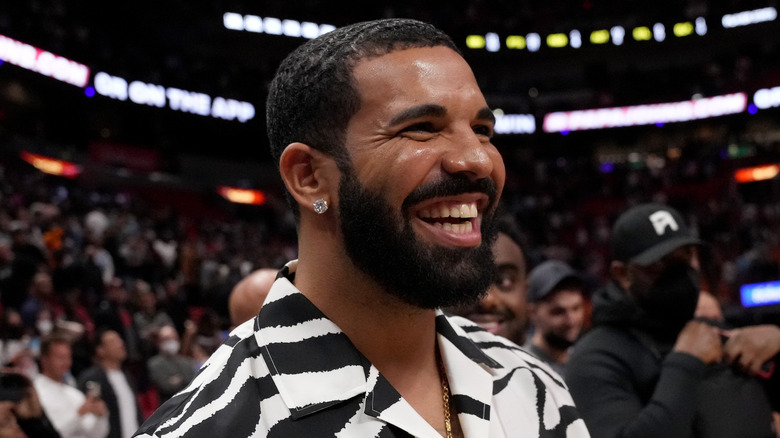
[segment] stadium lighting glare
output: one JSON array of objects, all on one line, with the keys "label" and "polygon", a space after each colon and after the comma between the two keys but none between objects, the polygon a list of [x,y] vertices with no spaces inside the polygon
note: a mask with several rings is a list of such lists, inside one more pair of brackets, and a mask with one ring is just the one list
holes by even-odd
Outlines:
[{"label": "stadium lighting glare", "polygon": [[688,36],[692,34],[694,30],[694,25],[690,22],[682,22],[676,23],[673,27],[673,34],[677,37],[683,37]]},{"label": "stadium lighting glare", "polygon": [[0,59],[14,65],[69,84],[84,88],[89,83],[90,70],[87,66],[50,52],[16,40],[0,35]]},{"label": "stadium lighting glare", "polygon": [[466,39],[466,46],[471,49],[484,49],[486,45],[485,37],[478,35],[469,35]]},{"label": "stadium lighting glare", "polygon": [[201,93],[137,81],[128,82],[125,78],[110,75],[104,72],[98,72],[93,80],[96,93],[113,99],[124,101],[129,100],[135,104],[151,106],[159,108],[167,108],[178,111],[227,120],[236,120],[243,123],[255,117],[255,108],[251,103],[220,97],[214,97]]},{"label": "stadium lighting glare", "polygon": [[225,186],[219,186],[217,192],[226,199],[234,203],[253,205],[263,205],[266,201],[266,197],[265,193],[259,190],[247,189]]},{"label": "stadium lighting glare", "polygon": [[619,46],[624,42],[625,33],[625,29],[621,26],[615,26],[610,30],[610,34],[614,45]]},{"label": "stadium lighting glare", "polygon": [[780,304],[780,281],[770,281],[768,282],[743,284],[740,288],[740,297],[742,306],[746,308],[751,307],[760,306],[775,305]]},{"label": "stadium lighting glare", "polygon": [[775,178],[780,172],[780,165],[776,164],[768,164],[770,165],[765,165],[739,169],[733,174],[737,183],[745,183],[769,180]]},{"label": "stadium lighting glare", "polygon": [[223,16],[223,24],[226,29],[237,31],[244,31],[256,33],[263,33],[271,35],[283,35],[289,37],[303,37],[308,39],[312,39],[335,29],[335,26],[326,24],[318,24],[310,22],[302,22],[290,19],[281,19],[274,17],[262,17],[250,14],[246,15],[232,12],[226,12]]},{"label": "stadium lighting glare", "polygon": [[535,33],[531,33],[526,36],[527,47],[530,52],[535,52],[539,50],[541,46],[541,38],[539,34]]},{"label": "stadium lighting glare", "polygon": [[81,172],[81,168],[76,164],[54,158],[32,153],[25,151],[21,151],[20,157],[27,162],[40,171],[51,175],[60,176],[73,179],[79,176]]},{"label": "stadium lighting glare", "polygon": [[721,20],[722,26],[727,29],[737,27],[772,21],[776,20],[777,16],[777,10],[773,7],[767,7],[765,8],[724,15]]},{"label": "stadium lighting glare", "polygon": [[521,50],[526,48],[527,46],[525,37],[518,35],[512,35],[507,37],[506,41],[506,45],[508,49],[516,49]]},{"label": "stadium lighting glare", "polygon": [[780,86],[777,87],[760,89],[754,93],[753,100],[754,103],[757,108],[762,110],[776,107],[780,106]]},{"label": "stadium lighting glare", "polygon": [[532,134],[536,132],[536,121],[534,116],[530,114],[503,114],[499,114],[494,111],[496,118],[496,122],[494,130],[496,134]]},{"label": "stadium lighting glare", "polygon": [[707,33],[707,25],[706,20],[702,17],[698,17],[695,21],[695,31],[697,35],[702,36],[706,35]]},{"label": "stadium lighting glare", "polygon": [[632,37],[637,41],[647,41],[652,39],[653,35],[652,31],[648,27],[644,26],[633,28],[632,33]]},{"label": "stadium lighting glare", "polygon": [[573,48],[577,49],[581,47],[582,45],[582,40],[580,32],[577,30],[572,30],[569,34],[570,46]]},{"label": "stadium lighting glare", "polygon": [[501,43],[497,33],[488,33],[485,37],[486,47],[487,51],[492,52],[498,52],[501,47]]},{"label": "stadium lighting glare", "polygon": [[602,30],[598,30],[591,32],[590,37],[590,42],[593,44],[606,44],[609,40],[609,35],[610,35],[608,30]]},{"label": "stadium lighting glare", "polygon": [[554,33],[556,34],[551,34],[547,36],[546,41],[548,47],[555,48],[560,48],[568,46],[568,38],[566,34],[560,33]]},{"label": "stadium lighting glare", "polygon": [[544,132],[552,133],[556,132],[611,128],[652,124],[688,121],[744,112],[747,106],[747,96],[744,92],[686,101],[621,107],[591,109],[575,111],[549,113],[544,116],[543,125]]},{"label": "stadium lighting glare", "polygon": [[656,23],[653,27],[653,38],[658,42],[663,42],[666,38],[666,32],[665,27],[664,25],[660,23]]}]

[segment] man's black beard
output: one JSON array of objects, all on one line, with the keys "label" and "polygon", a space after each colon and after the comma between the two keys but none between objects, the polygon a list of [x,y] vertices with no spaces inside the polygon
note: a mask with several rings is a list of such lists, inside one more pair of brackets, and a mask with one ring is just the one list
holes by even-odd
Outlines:
[{"label": "man's black beard", "polygon": [[390,293],[407,303],[421,308],[430,309],[460,305],[478,300],[487,290],[493,278],[493,257],[491,246],[496,237],[495,212],[486,212],[482,220],[482,243],[476,248],[448,248],[419,241],[412,227],[407,208],[425,199],[477,192],[489,194],[491,207],[496,204],[497,192],[494,183],[488,179],[474,181],[464,178],[451,177],[443,181],[416,189],[404,202],[401,214],[394,210],[381,194],[372,193],[360,184],[352,170],[344,171],[340,182],[338,210],[347,253],[355,265]]},{"label": "man's black beard", "polygon": [[635,278],[630,288],[637,304],[644,314],[640,318],[639,323],[654,332],[653,334],[665,340],[674,340],[687,322],[693,319],[699,296],[701,281],[698,272],[686,263],[677,263],[667,267],[651,284],[639,281]]},{"label": "man's black beard", "polygon": [[553,332],[546,332],[542,334],[542,335],[548,345],[554,349],[561,351],[566,350],[573,345],[574,345],[575,341],[572,341],[563,336],[558,335]]}]

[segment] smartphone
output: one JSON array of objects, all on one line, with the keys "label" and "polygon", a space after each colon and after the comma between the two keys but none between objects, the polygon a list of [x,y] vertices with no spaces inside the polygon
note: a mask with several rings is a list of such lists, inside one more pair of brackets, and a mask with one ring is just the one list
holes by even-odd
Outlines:
[{"label": "smartphone", "polygon": [[88,398],[99,399],[101,396],[101,388],[99,383],[94,381],[87,381],[85,385],[86,387],[86,395]]},{"label": "smartphone", "polygon": [[[763,364],[761,368],[757,374],[758,377],[765,379],[769,379],[774,375],[775,369],[775,364],[774,360],[769,360]],[[728,340],[730,336],[729,332],[724,330],[719,331],[722,343],[725,344]]]},{"label": "smartphone", "polygon": [[28,378],[22,375],[13,373],[0,373],[0,401],[10,401],[17,402],[24,398],[30,385],[30,382]]}]

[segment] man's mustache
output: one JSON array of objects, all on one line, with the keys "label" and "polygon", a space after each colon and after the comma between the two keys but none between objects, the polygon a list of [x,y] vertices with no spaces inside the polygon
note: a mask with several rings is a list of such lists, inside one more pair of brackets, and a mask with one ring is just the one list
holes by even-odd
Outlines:
[{"label": "man's mustache", "polygon": [[406,198],[402,206],[404,210],[418,203],[429,199],[441,197],[455,196],[467,193],[484,193],[489,197],[491,206],[495,204],[498,196],[498,192],[495,184],[490,178],[484,178],[476,180],[472,180],[467,177],[448,176],[446,179],[418,187]]}]

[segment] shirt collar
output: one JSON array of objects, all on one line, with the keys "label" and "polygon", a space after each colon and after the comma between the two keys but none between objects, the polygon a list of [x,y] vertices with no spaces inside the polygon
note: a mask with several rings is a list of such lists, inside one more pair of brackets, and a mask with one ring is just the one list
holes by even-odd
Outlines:
[{"label": "shirt collar", "polygon": [[[255,334],[263,358],[282,399],[295,419],[302,417],[361,395],[367,399],[365,414],[385,419],[393,424],[392,409],[386,409],[400,401],[400,395],[353,345],[346,335],[293,285],[297,261],[292,261],[282,269],[267,297],[259,315],[255,320]],[[462,400],[479,404],[484,419],[489,417],[493,369],[500,368],[499,364],[488,356],[471,340],[460,326],[453,325],[441,311],[437,310],[436,328],[441,349],[453,394],[469,395]],[[474,371],[483,375],[475,379]]]}]

